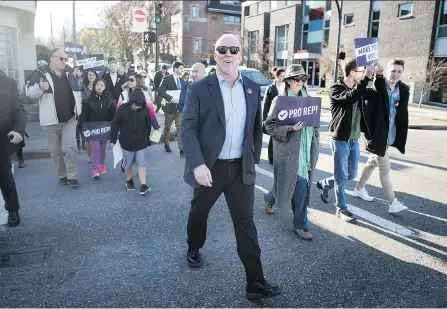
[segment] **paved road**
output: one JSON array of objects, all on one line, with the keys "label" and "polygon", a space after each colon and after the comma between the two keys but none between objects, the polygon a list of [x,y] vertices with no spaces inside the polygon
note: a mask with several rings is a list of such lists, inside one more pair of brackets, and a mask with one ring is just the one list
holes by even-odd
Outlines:
[{"label": "paved road", "polygon": [[[257,225],[266,277],[283,288],[283,295],[258,303],[248,302],[244,296],[245,279],[242,266],[237,256],[234,234],[225,201],[221,198],[210,213],[207,242],[202,252],[205,263],[203,270],[191,269],[186,265],[186,227],[191,189],[182,181],[183,161],[176,152],[166,155],[161,144],[149,148],[148,179],[153,192],[144,198],[124,188],[124,174],[115,169],[98,181],[90,179],[91,170],[85,156],[79,157],[80,187],[77,191],[57,184],[51,162],[46,159],[27,161],[28,167],[15,171],[22,205],[22,224],[15,229],[0,225],[0,251],[2,255],[0,306],[9,307],[342,307],[447,307],[447,195],[445,189],[447,185],[447,135],[442,131],[410,131],[407,155],[401,155],[392,149],[393,181],[398,198],[412,209],[398,218],[389,215],[383,202],[378,175],[374,174],[368,189],[378,200],[368,204],[349,195],[348,202],[362,218],[356,226],[342,222],[334,216],[333,205],[320,202],[317,191],[313,189],[309,217],[315,238],[311,243],[300,240],[292,233],[291,212],[287,208],[269,217],[264,211],[262,193],[273,184],[265,148],[257,179],[255,221]],[[330,174],[332,166],[327,134],[327,123],[323,121],[321,153],[316,179]],[[12,255],[9,263],[5,260],[11,252],[21,253],[35,250],[33,254]],[[366,163],[366,154],[362,151],[361,164]]]}]

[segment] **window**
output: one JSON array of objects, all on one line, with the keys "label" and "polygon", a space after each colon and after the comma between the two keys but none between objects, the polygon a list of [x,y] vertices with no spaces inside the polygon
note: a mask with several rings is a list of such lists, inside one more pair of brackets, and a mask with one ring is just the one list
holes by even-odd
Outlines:
[{"label": "window", "polygon": [[447,37],[447,0],[445,0],[441,2],[440,12],[439,21],[438,32],[437,37],[440,38]]},{"label": "window", "polygon": [[194,6],[191,8],[192,10],[191,14],[193,18],[197,18],[198,17],[197,10],[197,6]]},{"label": "window", "polygon": [[369,35],[371,37],[378,37],[379,28],[380,12],[381,11],[372,11],[371,16],[370,32]]},{"label": "window", "polygon": [[20,84],[20,76],[18,45],[17,30],[18,29],[4,26],[0,26],[0,70],[4,71],[6,75],[16,80],[17,84]]},{"label": "window", "polygon": [[279,68],[286,68],[287,66],[287,59],[275,59],[275,66]]},{"label": "window", "polygon": [[330,11],[331,9],[331,5],[332,1],[331,0],[327,0],[325,4],[326,4],[325,7],[325,11]]},{"label": "window", "polygon": [[277,8],[277,1],[275,0],[270,0],[270,10],[276,10]]},{"label": "window", "polygon": [[323,47],[328,47],[329,42],[330,28],[330,20],[325,20],[324,33]]},{"label": "window", "polygon": [[220,4],[229,5],[240,5],[240,1],[220,1]]},{"label": "window", "polygon": [[289,1],[286,0],[285,2],[285,6],[288,6],[290,4]]},{"label": "window", "polygon": [[249,58],[252,58],[249,56],[257,53],[258,41],[259,35],[259,31],[253,31],[248,33],[248,46]]},{"label": "window", "polygon": [[398,17],[406,16],[411,15],[412,15],[413,5],[413,3],[406,3],[404,4],[399,4],[398,11]]},{"label": "window", "polygon": [[345,14],[344,17],[344,25],[353,25],[354,23],[354,14]]},{"label": "window", "polygon": [[242,21],[241,20],[239,16],[225,15],[224,16],[224,22],[229,23],[234,23],[238,24]]},{"label": "window", "polygon": [[285,26],[276,27],[276,52],[288,51],[288,42],[289,30],[289,26],[287,25],[283,25]]},{"label": "window", "polygon": [[303,50],[307,50],[308,46],[308,35],[309,25],[308,23],[304,23],[302,29],[302,45],[301,49]]},{"label": "window", "polygon": [[325,1],[305,0],[304,7],[304,15],[307,16],[308,16],[310,11],[313,9],[319,8],[323,7],[325,11],[329,11],[331,8],[331,1],[329,0]]},{"label": "window", "polygon": [[259,10],[259,3],[255,3],[251,5],[250,6],[250,15],[254,15],[258,14]]},{"label": "window", "polygon": [[194,53],[200,53],[201,51],[201,40],[199,39],[194,39],[194,44],[193,49]]},{"label": "window", "polygon": [[244,9],[244,17],[250,16],[250,7],[249,6],[245,6]]}]

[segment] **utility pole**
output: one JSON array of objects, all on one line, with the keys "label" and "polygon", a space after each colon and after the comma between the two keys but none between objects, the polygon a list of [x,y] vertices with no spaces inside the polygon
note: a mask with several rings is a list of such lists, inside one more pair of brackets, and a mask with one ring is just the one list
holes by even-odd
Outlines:
[{"label": "utility pole", "polygon": [[53,33],[52,18],[52,14],[50,11],[50,19],[51,35],[51,42],[53,49],[54,47],[54,38]]},{"label": "utility pole", "polygon": [[76,43],[76,19],[75,15],[76,17],[75,5],[75,1],[72,1],[73,7],[73,11],[72,9],[73,13],[73,43],[77,44]]},{"label": "utility pole", "polygon": [[156,42],[155,43],[155,71],[158,71],[159,69],[159,42],[158,31],[159,27],[157,22],[155,25]]},{"label": "utility pole", "polygon": [[336,58],[334,72],[334,85],[337,81],[338,77],[339,57],[340,49],[341,29],[342,19],[342,14],[343,0],[336,0],[337,9],[338,13],[338,34],[336,50]]}]

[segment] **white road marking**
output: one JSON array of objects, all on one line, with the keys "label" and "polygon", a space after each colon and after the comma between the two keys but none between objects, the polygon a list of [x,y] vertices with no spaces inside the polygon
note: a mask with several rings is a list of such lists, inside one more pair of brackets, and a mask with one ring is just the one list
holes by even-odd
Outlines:
[{"label": "white road marking", "polygon": [[[415,233],[411,230],[405,227],[388,220],[382,218],[369,212],[352,205],[348,205],[349,209],[358,216],[388,230],[406,237],[414,237]],[[264,169],[260,167],[256,166],[256,171],[273,179],[273,173]],[[346,190],[346,193],[352,195],[352,191]],[[263,187],[255,186],[262,191],[264,191]]]}]

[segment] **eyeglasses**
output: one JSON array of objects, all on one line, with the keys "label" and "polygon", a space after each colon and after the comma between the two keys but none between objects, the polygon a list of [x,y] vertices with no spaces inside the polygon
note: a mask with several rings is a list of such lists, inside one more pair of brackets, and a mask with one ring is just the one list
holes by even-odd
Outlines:
[{"label": "eyeglasses", "polygon": [[240,48],[236,46],[218,46],[216,49],[216,50],[218,53],[223,55],[227,53],[228,50],[230,50],[230,54],[235,55],[239,53]]},{"label": "eyeglasses", "polygon": [[142,78],[146,78],[148,76],[144,75],[141,75]]},{"label": "eyeglasses", "polygon": [[59,59],[62,63],[62,61],[68,62],[68,58],[57,56],[54,55],[50,57],[55,57]]},{"label": "eyeglasses", "polygon": [[137,79],[130,78],[129,81],[131,82],[135,82],[136,80]]},{"label": "eyeglasses", "polygon": [[308,78],[306,77],[293,77],[292,80],[294,80],[296,82],[303,82],[303,83],[307,81]]}]

